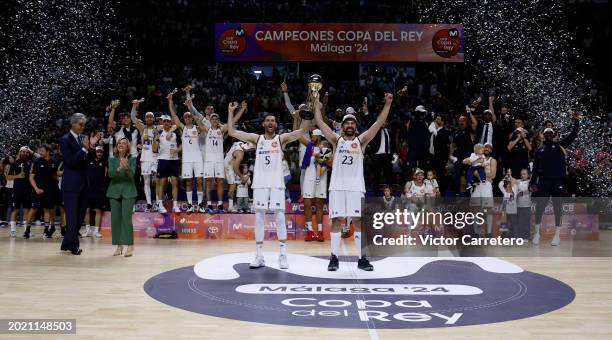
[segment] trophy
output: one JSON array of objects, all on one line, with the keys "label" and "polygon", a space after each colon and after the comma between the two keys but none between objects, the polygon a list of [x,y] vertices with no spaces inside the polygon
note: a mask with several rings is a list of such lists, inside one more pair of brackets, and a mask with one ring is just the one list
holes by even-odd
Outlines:
[{"label": "trophy", "polygon": [[319,92],[322,87],[322,80],[321,76],[317,74],[314,74],[310,76],[307,84],[308,88],[308,95],[306,100],[305,107],[301,108],[299,112],[300,117],[305,120],[312,120],[314,117],[314,113],[316,102],[315,104],[314,94]]}]

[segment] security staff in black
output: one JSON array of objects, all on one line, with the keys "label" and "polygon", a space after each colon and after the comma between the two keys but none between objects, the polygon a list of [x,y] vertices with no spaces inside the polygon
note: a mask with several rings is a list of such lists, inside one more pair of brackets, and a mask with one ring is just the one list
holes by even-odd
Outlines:
[{"label": "security staff in black", "polygon": [[560,231],[562,211],[562,204],[561,197],[566,196],[566,191],[564,182],[566,175],[566,150],[577,136],[579,128],[579,114],[573,113],[573,125],[572,132],[562,140],[554,141],[555,131],[551,128],[544,129],[544,143],[535,151],[533,166],[533,172],[530,184],[530,187],[536,202],[535,223],[535,232],[533,238],[533,244],[539,244],[540,236],[540,229],[543,213],[545,208],[549,202],[549,198],[552,197],[553,208],[555,220],[555,234],[550,244],[554,246],[559,245],[560,241]]},{"label": "security staff in black", "polygon": [[23,147],[19,150],[18,158],[11,166],[9,170],[9,175],[15,176],[12,202],[11,223],[11,231],[14,228],[20,209],[23,209],[23,218],[25,221],[25,231],[23,235],[24,238],[30,238],[30,211],[32,207],[32,188],[29,179],[29,175],[31,168],[31,163],[29,159],[29,148]]},{"label": "security staff in black", "polygon": [[57,192],[59,190],[57,180],[57,168],[55,163],[51,158],[51,154],[52,148],[48,145],[42,145],[38,150],[40,157],[33,161],[30,176],[30,183],[35,192],[34,207],[44,210],[44,238],[51,238],[53,233],[49,228],[53,226],[55,218],[55,211]]}]

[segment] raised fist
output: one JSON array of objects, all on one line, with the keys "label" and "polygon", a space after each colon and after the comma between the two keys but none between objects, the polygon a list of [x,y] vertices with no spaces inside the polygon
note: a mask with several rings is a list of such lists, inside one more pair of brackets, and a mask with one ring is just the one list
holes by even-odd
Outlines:
[{"label": "raised fist", "polygon": [[228,106],[228,110],[232,112],[238,107],[238,103],[236,102],[230,102]]},{"label": "raised fist", "polygon": [[286,92],[288,91],[288,87],[286,81],[283,81],[281,84],[281,90],[282,92]]},{"label": "raised fist", "polygon": [[393,94],[389,93],[386,93],[385,96],[385,102],[390,104],[393,100]]}]

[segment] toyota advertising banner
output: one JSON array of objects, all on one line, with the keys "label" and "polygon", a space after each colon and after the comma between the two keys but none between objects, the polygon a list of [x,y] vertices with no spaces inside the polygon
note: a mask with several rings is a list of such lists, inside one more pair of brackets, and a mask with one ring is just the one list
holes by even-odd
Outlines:
[{"label": "toyota advertising banner", "polygon": [[384,24],[362,23],[217,23],[215,29],[215,38],[214,53],[216,61],[255,61],[262,62],[285,61],[315,61],[382,62],[464,62],[464,32],[462,24]]}]

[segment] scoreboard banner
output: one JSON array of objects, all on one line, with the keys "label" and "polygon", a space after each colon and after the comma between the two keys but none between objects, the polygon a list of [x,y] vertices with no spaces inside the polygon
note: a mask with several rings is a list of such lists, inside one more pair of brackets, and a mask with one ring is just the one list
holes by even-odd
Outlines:
[{"label": "scoreboard banner", "polygon": [[464,30],[462,24],[383,24],[361,23],[216,23],[214,53],[216,61],[247,61],[251,62],[302,61],[394,62],[464,62]]}]

